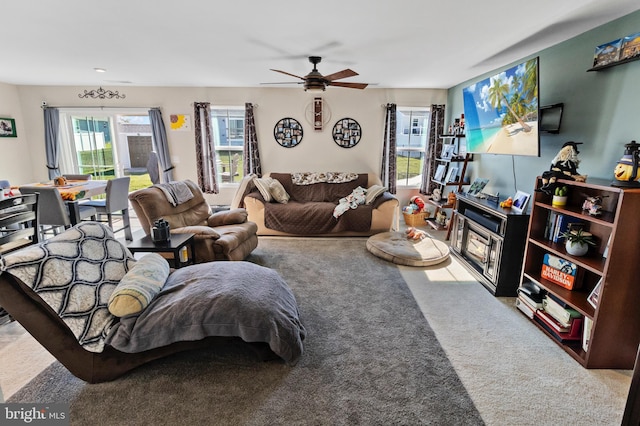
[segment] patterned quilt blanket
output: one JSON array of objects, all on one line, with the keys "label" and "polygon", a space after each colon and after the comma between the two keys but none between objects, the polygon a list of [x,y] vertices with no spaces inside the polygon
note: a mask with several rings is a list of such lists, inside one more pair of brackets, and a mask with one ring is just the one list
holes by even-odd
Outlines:
[{"label": "patterned quilt blanket", "polygon": [[108,300],[118,283],[135,263],[131,253],[113,236],[113,232],[104,224],[86,221],[44,242],[10,253],[2,258],[0,269],[3,273],[9,273],[19,279],[36,292],[60,317],[70,329],[84,349],[93,352],[102,352],[110,328],[117,320],[108,310]]}]

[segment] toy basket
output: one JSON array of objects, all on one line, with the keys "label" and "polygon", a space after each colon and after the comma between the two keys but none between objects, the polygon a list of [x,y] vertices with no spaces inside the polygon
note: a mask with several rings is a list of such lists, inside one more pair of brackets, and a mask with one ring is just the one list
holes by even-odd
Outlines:
[{"label": "toy basket", "polygon": [[430,216],[430,212],[422,212],[414,214],[410,214],[403,212],[405,222],[407,226],[415,227],[424,226],[426,225],[425,220]]}]

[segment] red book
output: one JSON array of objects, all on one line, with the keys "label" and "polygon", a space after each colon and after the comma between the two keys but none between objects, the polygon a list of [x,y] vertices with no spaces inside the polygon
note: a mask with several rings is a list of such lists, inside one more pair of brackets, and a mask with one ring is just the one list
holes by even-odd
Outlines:
[{"label": "red book", "polygon": [[[561,342],[570,341],[578,341],[582,339],[582,326],[584,317],[574,318],[572,321],[568,331],[564,332],[558,332],[545,318],[544,311],[537,311],[535,314],[535,320],[556,339]],[[546,317],[549,318],[548,314]]]}]

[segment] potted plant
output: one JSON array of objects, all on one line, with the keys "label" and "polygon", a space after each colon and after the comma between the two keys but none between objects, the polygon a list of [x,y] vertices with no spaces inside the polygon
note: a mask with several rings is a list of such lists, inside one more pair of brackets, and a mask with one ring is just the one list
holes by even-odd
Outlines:
[{"label": "potted plant", "polygon": [[570,230],[563,233],[561,235],[565,240],[565,248],[567,252],[571,255],[576,256],[582,256],[586,254],[588,250],[589,245],[595,246],[596,244],[591,233],[587,232],[582,229],[576,230]]},{"label": "potted plant", "polygon": [[552,199],[552,206],[557,207],[563,207],[567,204],[568,194],[568,188],[566,185],[561,187],[560,186],[556,187]]}]

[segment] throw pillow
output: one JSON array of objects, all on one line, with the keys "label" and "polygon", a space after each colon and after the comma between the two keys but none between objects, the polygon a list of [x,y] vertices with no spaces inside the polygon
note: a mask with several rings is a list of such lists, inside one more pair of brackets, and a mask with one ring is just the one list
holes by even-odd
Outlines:
[{"label": "throw pillow", "polygon": [[377,197],[384,193],[387,189],[386,187],[379,185],[374,184],[369,188],[367,190],[365,202],[365,204],[369,205],[373,203]]},{"label": "throw pillow", "polygon": [[271,183],[270,181],[269,187],[270,193],[273,199],[279,203],[285,204],[289,202],[290,197],[281,183],[276,179],[271,178]]},{"label": "throw pillow", "polygon": [[271,193],[269,187],[273,178],[267,177],[263,178],[255,178],[253,182],[266,202],[271,202],[273,198],[272,199]]},{"label": "throw pillow", "polygon": [[160,291],[169,275],[170,269],[168,262],[160,255],[156,253],[151,253],[144,256],[139,260],[135,264],[125,275],[110,296],[108,307],[111,314],[118,317],[135,314],[142,312]]}]

